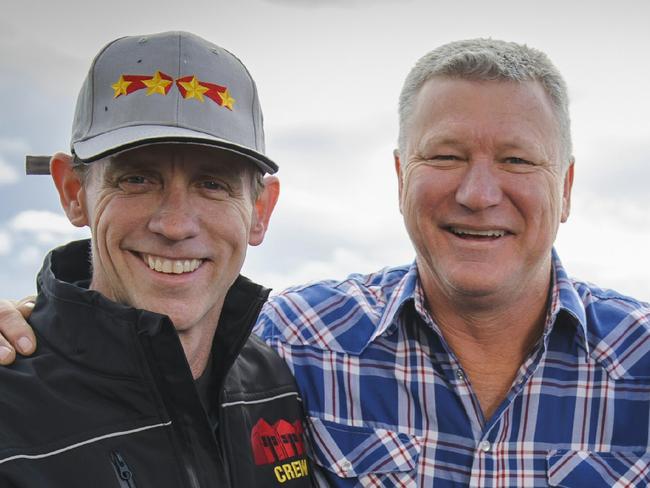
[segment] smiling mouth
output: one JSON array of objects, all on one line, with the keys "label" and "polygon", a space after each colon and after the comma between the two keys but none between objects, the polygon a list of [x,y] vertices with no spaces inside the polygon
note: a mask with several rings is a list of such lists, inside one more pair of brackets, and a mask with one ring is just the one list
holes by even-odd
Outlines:
[{"label": "smiling mouth", "polygon": [[171,259],[154,255],[141,253],[141,257],[146,265],[152,270],[167,274],[177,274],[190,273],[199,268],[204,261],[203,259]]},{"label": "smiling mouth", "polygon": [[506,231],[498,229],[490,229],[482,230],[470,229],[459,227],[449,227],[448,230],[455,235],[461,238],[468,239],[497,239],[506,236]]}]

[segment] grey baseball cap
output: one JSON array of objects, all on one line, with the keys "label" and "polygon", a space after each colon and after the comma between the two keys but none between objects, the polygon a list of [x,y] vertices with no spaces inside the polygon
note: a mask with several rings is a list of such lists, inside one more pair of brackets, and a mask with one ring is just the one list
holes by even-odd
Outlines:
[{"label": "grey baseball cap", "polygon": [[[72,130],[71,151],[83,162],[88,163],[131,148],[153,143],[170,142],[182,142],[209,145],[241,155],[255,164],[264,172],[275,173],[279,167],[265,155],[263,119],[255,84],[245,66],[230,52],[193,34],[185,32],[167,32],[151,35],[123,37],[106,45],[94,59],[78,96]],[[27,173],[43,173],[37,167],[39,157],[31,157],[33,167],[31,172],[29,155]]]}]

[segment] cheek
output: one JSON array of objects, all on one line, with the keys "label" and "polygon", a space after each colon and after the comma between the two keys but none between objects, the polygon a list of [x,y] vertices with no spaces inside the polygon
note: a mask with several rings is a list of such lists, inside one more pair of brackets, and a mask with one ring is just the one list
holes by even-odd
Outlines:
[{"label": "cheek", "polygon": [[111,197],[106,197],[104,198],[98,198],[90,208],[90,220],[92,237],[98,247],[103,247],[106,239],[109,228],[108,224],[111,220]]},{"label": "cheek", "polygon": [[101,257],[106,256],[106,260],[110,257],[126,238],[141,236],[146,226],[151,213],[148,202],[141,199],[127,198],[120,196],[113,195],[97,199],[91,224],[91,229],[94,246],[99,252]]},{"label": "cheek", "polygon": [[521,184],[512,190],[513,197],[512,200],[518,211],[524,220],[526,225],[529,230],[530,235],[535,234],[533,238],[541,243],[547,241],[547,235],[554,232],[559,224],[562,206],[561,201],[561,194],[553,182],[543,181],[545,182],[536,181],[529,184]]},{"label": "cheek", "polygon": [[445,186],[440,184],[442,180],[435,174],[422,174],[418,175],[413,173],[411,177],[405,181],[402,202],[402,207],[405,218],[412,220],[418,220],[423,218],[429,221],[433,218],[435,214],[441,210],[448,192],[445,191]]},{"label": "cheek", "polygon": [[231,202],[229,203],[212,206],[204,215],[203,219],[210,235],[211,239],[227,243],[229,247],[235,250],[246,248],[251,225],[252,205]]},{"label": "cheek", "polygon": [[551,221],[558,224],[561,217],[562,209],[562,192],[563,188],[555,178],[551,181],[547,182],[545,189],[545,209],[548,214],[546,218]]}]

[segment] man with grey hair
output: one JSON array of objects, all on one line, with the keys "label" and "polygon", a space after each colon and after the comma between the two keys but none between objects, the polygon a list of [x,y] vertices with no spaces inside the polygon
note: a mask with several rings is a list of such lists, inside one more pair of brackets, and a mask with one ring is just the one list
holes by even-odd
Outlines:
[{"label": "man with grey hair", "polygon": [[[413,265],[385,269],[370,275],[353,274],[341,282],[327,281],[290,289],[272,299],[263,310],[255,330],[287,361],[297,379],[305,404],[314,457],[323,486],[647,486],[650,482],[650,380],[650,305],[568,277],[553,246],[559,225],[568,219],[574,171],[566,90],[563,79],[544,53],[526,46],[486,38],[449,43],[424,56],[408,75],[401,95],[399,148],[394,154],[401,212],[417,256]],[[24,332],[18,320],[7,329],[13,342]]]},{"label": "man with grey hair", "polygon": [[261,336],[288,361],[303,392],[315,458],[331,486],[647,486],[650,482],[650,380],[650,305],[569,278],[552,246],[560,223],[568,220],[574,171],[566,89],[562,77],[544,53],[526,46],[486,38],[449,43],[423,56],[408,75],[401,94],[399,149],[394,152],[401,214],[417,255],[413,265],[384,269],[372,275],[352,275],[342,282],[324,282],[291,289],[274,298],[264,309],[256,327]]}]

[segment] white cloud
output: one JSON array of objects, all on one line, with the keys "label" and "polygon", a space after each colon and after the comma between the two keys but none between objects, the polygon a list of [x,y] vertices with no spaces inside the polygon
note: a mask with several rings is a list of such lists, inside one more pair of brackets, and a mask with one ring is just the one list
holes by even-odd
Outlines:
[{"label": "white cloud", "polygon": [[11,166],[0,157],[0,185],[6,184],[10,184],[15,183],[18,179],[18,172]]},{"label": "white cloud", "polygon": [[7,232],[0,231],[0,255],[7,255],[11,252],[12,248],[12,244],[10,236]]},{"label": "white cloud", "polygon": [[17,258],[20,263],[31,267],[38,266],[43,258],[43,251],[36,246],[27,246],[21,250],[18,254]]},{"label": "white cloud", "polygon": [[388,264],[387,262],[378,261],[369,256],[363,247],[357,247],[343,248],[333,248],[331,253],[319,259],[311,260],[296,260],[295,267],[282,270],[269,270],[268,267],[248,266],[244,269],[243,274],[249,274],[257,281],[273,288],[274,292],[278,292],[290,286],[325,279],[343,279],[353,272],[368,273],[375,271]]},{"label": "white cloud", "polygon": [[42,210],[25,210],[13,217],[9,223],[9,229],[15,233],[24,233],[29,234],[36,243],[49,246],[63,243],[69,240],[85,238],[89,236],[89,231],[85,228],[78,228],[72,225],[65,216],[50,211]]},{"label": "white cloud", "polygon": [[646,301],[650,301],[650,282],[647,276],[647,271],[650,267],[650,260],[646,254],[638,250],[650,249],[650,219],[646,212],[642,212],[634,205],[623,200],[617,203],[595,197],[590,199],[578,199],[573,202],[572,214],[568,222],[561,227],[557,242],[557,248],[569,274],[577,278],[595,283],[604,288],[610,288]]},{"label": "white cloud", "polygon": [[23,139],[18,138],[0,137],[0,152],[24,153],[28,153],[30,149],[28,143]]},{"label": "white cloud", "polygon": [[10,155],[9,160],[14,159],[18,157],[22,159],[23,155],[29,151],[29,145],[22,139],[18,138],[2,137],[0,134],[0,185],[18,182],[19,174],[15,167],[8,162],[5,155]]},{"label": "white cloud", "polygon": [[38,232],[47,231],[55,233],[67,232],[71,225],[67,219],[62,215],[52,212],[44,210],[25,210],[16,215],[10,222],[10,227],[15,230],[19,231]]}]

